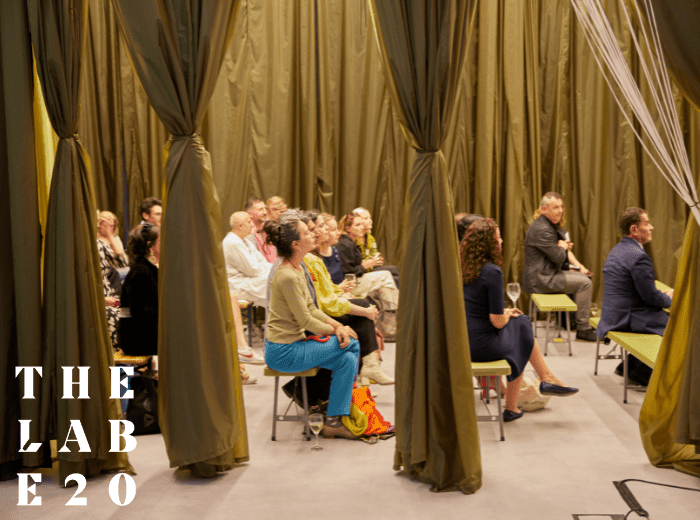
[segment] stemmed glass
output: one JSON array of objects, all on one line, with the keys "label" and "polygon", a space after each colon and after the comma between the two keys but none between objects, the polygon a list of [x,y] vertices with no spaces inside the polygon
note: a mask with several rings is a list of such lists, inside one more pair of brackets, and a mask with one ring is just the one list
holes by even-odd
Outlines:
[{"label": "stemmed glass", "polygon": [[517,307],[516,306],[516,302],[520,295],[520,291],[521,291],[519,283],[514,282],[507,284],[507,293],[509,297],[513,302],[513,308]]},{"label": "stemmed glass", "polygon": [[322,429],[324,424],[324,416],[321,414],[309,414],[309,426],[311,430],[314,434],[316,438],[316,444],[311,449],[315,451],[323,450],[323,447],[319,446],[318,441],[318,436]]}]

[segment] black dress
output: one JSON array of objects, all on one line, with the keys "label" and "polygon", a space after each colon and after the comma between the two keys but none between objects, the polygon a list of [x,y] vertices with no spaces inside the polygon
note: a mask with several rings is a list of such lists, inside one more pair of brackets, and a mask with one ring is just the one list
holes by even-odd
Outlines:
[{"label": "black dress", "polygon": [[125,354],[135,356],[156,355],[158,339],[158,268],[144,257],[137,257],[125,278],[122,286],[121,309],[129,309],[130,317],[120,317],[119,324],[119,345]]},{"label": "black dress", "polygon": [[463,290],[470,348],[472,361],[483,362],[505,359],[511,367],[511,375],[507,376],[508,382],[516,379],[523,371],[530,357],[534,344],[534,339],[531,323],[526,315],[511,318],[504,328],[498,330],[490,321],[489,314],[504,314],[503,285],[503,275],[501,269],[490,262],[483,267],[478,279],[474,283],[464,284]]}]

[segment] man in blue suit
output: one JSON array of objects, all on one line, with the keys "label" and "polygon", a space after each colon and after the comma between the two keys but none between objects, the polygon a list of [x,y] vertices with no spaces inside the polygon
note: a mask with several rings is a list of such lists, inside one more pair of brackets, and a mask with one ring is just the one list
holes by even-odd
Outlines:
[{"label": "man in blue suit", "polygon": [[[611,251],[607,258],[603,271],[604,279],[604,294],[600,323],[595,333],[603,339],[609,330],[663,335],[668,319],[664,309],[670,307],[673,294],[672,290],[663,292],[656,289],[654,267],[643,246],[651,241],[653,228],[644,209],[631,207],[624,210],[619,216],[619,225],[623,238]],[[629,376],[633,381],[646,386],[651,374],[651,369],[633,356],[629,356]],[[621,374],[622,369],[621,364],[615,372]]]}]

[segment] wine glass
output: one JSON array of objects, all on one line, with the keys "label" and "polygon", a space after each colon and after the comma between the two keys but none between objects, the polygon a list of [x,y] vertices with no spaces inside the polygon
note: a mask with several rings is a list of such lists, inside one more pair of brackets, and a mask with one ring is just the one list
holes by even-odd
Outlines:
[{"label": "wine glass", "polygon": [[344,276],[344,280],[346,283],[347,291],[352,292],[355,288],[357,284],[357,278],[355,274],[347,274]]},{"label": "wine glass", "polygon": [[517,307],[516,306],[516,302],[520,295],[520,291],[521,291],[519,283],[514,282],[507,284],[507,293],[509,297],[513,302],[513,308]]},{"label": "wine glass", "polygon": [[324,416],[321,414],[309,414],[309,427],[316,437],[316,444],[310,449],[317,451],[324,449],[318,443],[318,436],[322,429],[324,424]]}]

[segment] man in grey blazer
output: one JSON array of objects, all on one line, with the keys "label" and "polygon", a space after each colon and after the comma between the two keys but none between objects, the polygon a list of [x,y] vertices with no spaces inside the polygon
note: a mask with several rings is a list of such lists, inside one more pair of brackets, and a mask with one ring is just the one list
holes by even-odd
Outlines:
[{"label": "man in grey blazer", "polygon": [[560,194],[548,191],[541,200],[541,215],[535,219],[528,229],[525,242],[525,257],[523,279],[523,291],[530,293],[562,293],[572,295],[578,309],[576,313],[576,340],[595,342],[597,338],[589,324],[592,283],[587,275],[579,271],[563,270],[562,266],[569,257],[569,252],[573,245],[570,241],[560,239],[557,234],[563,215],[563,202]]},{"label": "man in grey blazer", "polygon": [[[651,241],[651,232],[653,228],[646,213],[642,208],[626,208],[619,216],[619,225],[623,239],[610,251],[603,269],[604,281],[604,293],[600,324],[595,333],[603,339],[609,330],[663,335],[669,318],[663,309],[671,306],[673,290],[659,291],[655,285],[655,273],[653,265],[643,246]],[[632,380],[644,386],[648,384],[652,370],[633,356],[629,356],[629,375]],[[621,375],[622,369],[621,364],[615,372]]]}]

